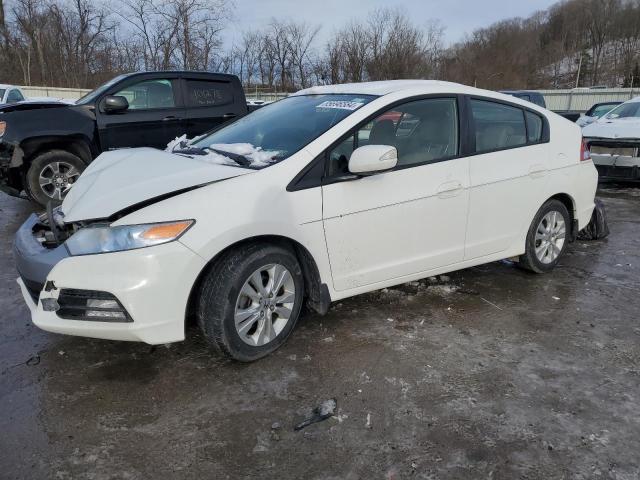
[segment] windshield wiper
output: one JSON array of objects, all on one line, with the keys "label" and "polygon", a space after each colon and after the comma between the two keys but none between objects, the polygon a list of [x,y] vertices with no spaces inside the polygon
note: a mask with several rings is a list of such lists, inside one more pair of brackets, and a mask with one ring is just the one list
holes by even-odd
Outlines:
[{"label": "windshield wiper", "polygon": [[207,146],[207,150],[211,151],[218,154],[222,155],[234,161],[240,165],[246,167],[251,167],[252,164],[250,159],[244,155],[225,151],[211,148]]},{"label": "windshield wiper", "polygon": [[199,155],[203,156],[208,155],[209,152],[213,152],[228,158],[243,167],[251,167],[251,163],[250,159],[243,155],[211,148],[209,147],[201,147],[181,145],[177,148],[173,148],[172,153],[191,155]]},{"label": "windshield wiper", "polygon": [[180,148],[175,148],[170,152],[175,153],[191,155],[207,155],[208,151],[205,149],[200,147],[184,146],[180,146]]}]

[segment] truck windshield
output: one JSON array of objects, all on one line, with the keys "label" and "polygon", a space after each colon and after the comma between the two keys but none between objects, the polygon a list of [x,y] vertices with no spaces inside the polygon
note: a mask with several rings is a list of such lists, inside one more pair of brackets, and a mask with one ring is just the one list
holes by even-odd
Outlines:
[{"label": "truck windshield", "polygon": [[94,90],[88,93],[76,101],[76,104],[81,105],[87,104],[92,102],[106,90],[116,83],[125,78],[128,75],[121,75],[112,79],[98,87]]},{"label": "truck windshield", "polygon": [[376,97],[369,95],[335,94],[292,96],[261,108],[231,124],[191,143],[192,147],[209,150],[222,155],[226,152],[240,154],[250,162],[252,168],[262,168],[285,159],[297,152],[306,145]]}]

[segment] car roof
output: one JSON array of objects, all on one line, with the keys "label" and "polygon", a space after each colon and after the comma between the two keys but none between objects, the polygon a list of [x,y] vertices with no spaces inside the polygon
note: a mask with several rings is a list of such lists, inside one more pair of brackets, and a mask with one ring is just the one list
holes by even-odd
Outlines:
[{"label": "car roof", "polygon": [[436,80],[392,80],[388,81],[378,81],[317,86],[301,90],[292,95],[337,94],[352,94],[373,95],[380,96],[405,90],[412,90],[421,89],[426,93],[443,91],[458,92],[479,90],[461,84]]},{"label": "car roof", "polygon": [[533,90],[500,90],[500,93],[511,94],[534,94],[541,95],[541,93],[537,91]]},{"label": "car roof", "polygon": [[18,88],[18,87],[14,85],[4,84],[0,84],[0,89],[7,89],[14,88]]}]

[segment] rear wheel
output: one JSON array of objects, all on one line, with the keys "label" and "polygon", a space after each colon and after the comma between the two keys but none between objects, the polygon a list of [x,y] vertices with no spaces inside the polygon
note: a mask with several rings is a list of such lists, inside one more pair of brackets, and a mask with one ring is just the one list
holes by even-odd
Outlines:
[{"label": "rear wheel", "polygon": [[55,205],[60,204],[69,190],[76,181],[86,166],[80,158],[69,152],[62,150],[53,150],[41,154],[34,158],[26,174],[26,181],[25,188],[29,197],[42,206],[46,206],[50,201]]},{"label": "rear wheel", "polygon": [[525,253],[519,257],[520,266],[535,273],[545,273],[551,271],[557,264],[561,255],[564,251],[568,242],[571,221],[569,213],[564,204],[557,200],[550,200],[543,205],[534,218],[527,234]]},{"label": "rear wheel", "polygon": [[264,357],[278,348],[284,343],[297,322],[303,302],[304,282],[300,266],[295,256],[285,248],[264,244],[254,244],[239,248],[225,255],[216,262],[203,280],[197,306],[198,322],[209,342],[221,353],[236,360],[248,362]]}]

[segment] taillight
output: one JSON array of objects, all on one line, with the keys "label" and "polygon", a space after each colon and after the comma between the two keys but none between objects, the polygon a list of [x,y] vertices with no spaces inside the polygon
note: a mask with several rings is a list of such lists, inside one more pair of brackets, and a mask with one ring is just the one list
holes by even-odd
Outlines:
[{"label": "taillight", "polygon": [[584,138],[583,138],[581,143],[580,156],[580,161],[582,161],[591,160],[591,156],[590,151]]}]

